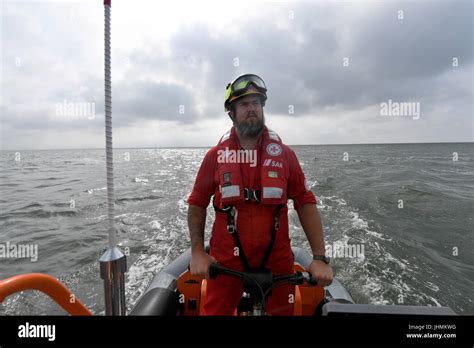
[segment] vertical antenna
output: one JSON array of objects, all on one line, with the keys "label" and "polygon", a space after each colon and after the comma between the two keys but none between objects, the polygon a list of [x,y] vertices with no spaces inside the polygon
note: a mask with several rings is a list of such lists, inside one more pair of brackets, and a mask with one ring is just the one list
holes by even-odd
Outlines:
[{"label": "vertical antenna", "polygon": [[127,270],[126,257],[123,253],[116,245],[116,234],[114,204],[115,204],[114,193],[113,160],[112,135],[112,106],[111,83],[111,65],[110,42],[110,20],[111,0],[104,0],[104,17],[105,21],[104,34],[105,71],[105,122],[106,144],[106,165],[107,187],[107,213],[109,225],[108,231],[109,247],[100,258],[100,273],[101,277],[104,281],[104,294],[106,315],[125,315],[126,308],[125,301],[125,273]]}]

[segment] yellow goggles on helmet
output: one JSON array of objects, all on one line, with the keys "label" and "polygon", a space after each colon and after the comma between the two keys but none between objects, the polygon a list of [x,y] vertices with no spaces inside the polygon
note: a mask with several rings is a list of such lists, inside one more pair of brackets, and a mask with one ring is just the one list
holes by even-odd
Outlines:
[{"label": "yellow goggles on helmet", "polygon": [[[231,102],[240,97],[247,94],[260,94],[266,101],[266,93],[267,89],[264,81],[258,76],[254,74],[246,74],[240,76],[231,83],[228,84],[226,88],[225,103],[225,107],[226,111],[229,111],[229,107]],[[254,87],[253,89],[250,87]]]}]

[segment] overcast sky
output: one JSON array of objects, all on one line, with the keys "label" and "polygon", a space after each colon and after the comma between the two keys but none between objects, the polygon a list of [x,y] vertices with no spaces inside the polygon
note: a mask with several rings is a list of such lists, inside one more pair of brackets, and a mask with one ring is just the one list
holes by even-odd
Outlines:
[{"label": "overcast sky", "polygon": [[[112,79],[114,147],[212,146],[232,124],[223,107],[226,84],[240,74],[249,72],[259,74],[267,83],[268,97],[265,113],[267,125],[279,133],[286,144],[304,144],[438,142],[473,141],[473,1],[419,1],[415,2],[385,1],[338,2],[328,1],[278,2],[240,1],[112,1]],[[5,1],[1,0],[1,57],[0,146],[4,149],[99,148],[105,147],[103,97],[103,7],[101,1]],[[410,103],[411,109],[397,110],[398,103]]]}]

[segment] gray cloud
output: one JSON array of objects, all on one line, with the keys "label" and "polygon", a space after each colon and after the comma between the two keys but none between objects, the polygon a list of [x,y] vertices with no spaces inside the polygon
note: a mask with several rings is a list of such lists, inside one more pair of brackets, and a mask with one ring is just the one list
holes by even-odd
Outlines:
[{"label": "gray cloud", "polygon": [[[462,70],[465,75],[472,76],[472,22],[469,17],[472,12],[472,3],[468,1],[456,1],[455,5],[447,3],[393,3],[373,4],[364,15],[351,16],[351,6],[303,3],[292,7],[296,17],[287,29],[276,28],[273,21],[260,21],[243,22],[238,35],[214,39],[209,30],[201,26],[184,29],[172,38],[170,43],[172,54],[166,67],[178,75],[184,75],[194,89],[205,87],[214,100],[218,101],[218,107],[211,107],[206,111],[210,117],[220,115],[224,85],[233,77],[244,71],[257,72],[265,78],[269,87],[268,112],[286,114],[289,104],[294,105],[300,115],[319,111],[328,107],[339,107],[343,109],[359,109],[391,99],[405,101],[428,99],[441,89],[450,90],[454,99],[461,92],[467,99],[472,93],[472,87],[468,85],[460,86],[458,81],[452,81],[450,86],[445,85],[445,81],[437,78],[447,71]],[[144,59],[141,63],[148,69],[158,70],[163,64],[157,51],[151,60]],[[232,62],[235,57],[239,58],[242,68],[233,70]],[[452,68],[452,57],[458,57],[460,67]],[[202,66],[207,63],[212,69],[203,75]],[[399,9],[403,10],[404,20],[397,19]],[[346,56],[349,60],[349,67],[343,67],[343,60]],[[328,12],[336,17],[332,22],[327,19]],[[283,19],[288,11],[282,9],[279,13]]]},{"label": "gray cloud", "polygon": [[[420,138],[441,141],[458,136],[464,141],[472,141],[473,55],[473,2],[468,0],[446,2],[430,1],[416,2],[363,2],[359,3],[305,2],[270,4],[260,8],[257,16],[243,17],[219,32],[204,21],[186,23],[168,39],[168,49],[163,51],[163,42],[148,40],[143,45],[131,48],[121,47],[113,51],[113,111],[115,127],[136,126],[149,121],[171,121],[181,126],[197,124],[203,121],[224,118],[223,98],[227,82],[241,73],[253,72],[263,76],[269,89],[266,110],[267,120],[273,115],[281,115],[290,119],[311,116],[326,119],[328,129],[339,119],[351,124],[337,130],[334,142],[364,141],[350,135],[369,129],[383,133],[386,120],[380,117],[378,105],[390,99],[402,102],[420,102],[425,124],[417,129]],[[86,6],[73,7],[73,19],[63,6],[8,2],[4,4],[2,40],[2,102],[0,106],[2,129],[56,130],[61,129],[100,130],[103,124],[102,38],[96,34],[102,30],[101,12],[89,17],[90,8]],[[58,118],[54,113],[55,105],[63,101],[94,103],[97,112],[94,120]],[[450,129],[452,124],[458,124],[449,135],[439,132],[436,128]],[[3,144],[16,141],[3,131]],[[347,114],[363,110],[368,112],[357,114],[357,118],[348,118]],[[406,126],[397,123],[399,133],[406,132]],[[460,66],[452,67],[452,57],[457,57]],[[295,114],[288,115],[289,104],[294,106]],[[349,66],[343,67],[343,58],[349,58]],[[399,9],[403,11],[403,20],[397,18]],[[449,114],[449,118],[439,115],[440,110]],[[21,58],[21,66],[15,66],[16,58]],[[184,106],[186,112],[179,114],[180,104]],[[234,58],[239,60],[239,66],[234,66]]]},{"label": "gray cloud", "polygon": [[186,123],[191,123],[196,119],[198,115],[192,95],[192,91],[180,85],[148,81],[135,81],[131,80],[129,84],[122,80],[114,89],[113,102],[114,116],[120,125],[127,125],[141,119],[150,119],[171,120]]}]

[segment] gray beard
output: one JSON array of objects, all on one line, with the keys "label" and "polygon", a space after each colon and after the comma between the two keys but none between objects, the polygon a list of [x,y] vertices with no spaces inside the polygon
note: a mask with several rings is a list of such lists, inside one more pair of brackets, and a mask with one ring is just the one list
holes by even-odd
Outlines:
[{"label": "gray beard", "polygon": [[252,138],[258,136],[263,129],[265,124],[264,115],[262,115],[262,120],[257,120],[257,122],[249,125],[244,121],[240,123],[235,122],[234,120],[234,125],[237,129],[240,134],[245,137]]}]

